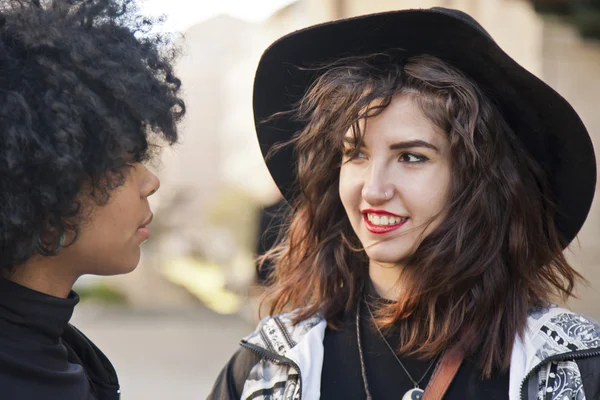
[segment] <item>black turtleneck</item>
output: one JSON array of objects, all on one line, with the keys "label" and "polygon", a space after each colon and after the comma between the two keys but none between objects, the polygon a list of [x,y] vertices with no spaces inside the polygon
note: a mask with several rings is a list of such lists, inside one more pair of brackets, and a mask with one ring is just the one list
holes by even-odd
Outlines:
[{"label": "black turtleneck", "polygon": [[79,300],[78,295],[72,291],[66,299],[47,295],[0,278],[0,398],[5,399],[32,399],[91,400],[118,399],[118,385],[114,370],[104,355],[82,334],[68,323]]}]

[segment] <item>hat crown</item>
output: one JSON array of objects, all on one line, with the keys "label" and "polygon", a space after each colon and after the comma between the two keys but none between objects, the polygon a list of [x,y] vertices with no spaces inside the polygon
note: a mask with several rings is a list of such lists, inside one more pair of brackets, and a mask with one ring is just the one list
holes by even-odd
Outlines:
[{"label": "hat crown", "polygon": [[492,40],[494,40],[489,33],[484,29],[482,25],[477,22],[473,17],[466,13],[460,10],[444,8],[445,7],[433,7],[429,9],[431,10],[448,16],[450,16],[470,25],[485,35]]}]

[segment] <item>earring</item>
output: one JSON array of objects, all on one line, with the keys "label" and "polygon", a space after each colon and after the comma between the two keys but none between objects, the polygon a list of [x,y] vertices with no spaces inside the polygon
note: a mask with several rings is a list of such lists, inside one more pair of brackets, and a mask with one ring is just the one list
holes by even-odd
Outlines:
[{"label": "earring", "polygon": [[59,239],[57,246],[53,249],[47,247],[43,242],[40,236],[38,234],[37,240],[36,249],[39,254],[43,256],[56,256],[64,246],[65,240],[65,236],[66,236],[64,232],[62,232]]}]

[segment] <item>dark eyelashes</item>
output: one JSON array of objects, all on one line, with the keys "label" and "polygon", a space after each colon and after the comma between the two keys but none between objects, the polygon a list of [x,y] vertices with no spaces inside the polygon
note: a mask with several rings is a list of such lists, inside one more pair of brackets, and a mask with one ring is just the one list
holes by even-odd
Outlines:
[{"label": "dark eyelashes", "polygon": [[[398,156],[398,160],[410,164],[420,164],[429,161],[429,158],[421,154],[412,152],[403,152]],[[348,148],[342,150],[342,156],[348,159],[346,162],[357,158],[363,152],[354,148]],[[412,161],[410,160],[411,158],[416,160]]]},{"label": "dark eyelashes", "polygon": [[410,161],[406,160],[405,162],[411,163],[412,164],[416,164],[423,163],[430,160],[429,159],[429,158],[420,154],[407,152],[406,153],[402,153],[399,157],[399,159],[407,158],[409,157],[413,157],[417,159],[417,161]]}]

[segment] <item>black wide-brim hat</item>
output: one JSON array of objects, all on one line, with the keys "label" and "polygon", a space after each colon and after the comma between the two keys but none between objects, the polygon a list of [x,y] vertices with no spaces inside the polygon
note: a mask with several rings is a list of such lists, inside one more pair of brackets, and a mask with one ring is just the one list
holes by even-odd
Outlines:
[{"label": "black wide-brim hat", "polygon": [[[358,56],[398,48],[405,49],[407,56],[427,54],[440,58],[461,71],[475,82],[498,107],[527,150],[546,172],[552,192],[553,200],[558,209],[556,224],[567,244],[573,240],[582,226],[590,209],[596,186],[596,163],[592,142],[582,121],[568,102],[549,86],[521,66],[502,50],[485,30],[470,16],[460,11],[442,8],[433,8],[387,12],[334,21],[306,28],[284,36],[272,44],[261,57],[255,77],[253,102],[255,123],[261,151],[264,157],[274,145],[287,141],[304,127],[290,116],[267,119],[277,113],[291,110],[318,76],[318,69],[311,68],[346,56]],[[299,192],[296,186],[296,158],[290,145],[266,157],[266,164],[275,182],[287,200],[292,200]]]}]

